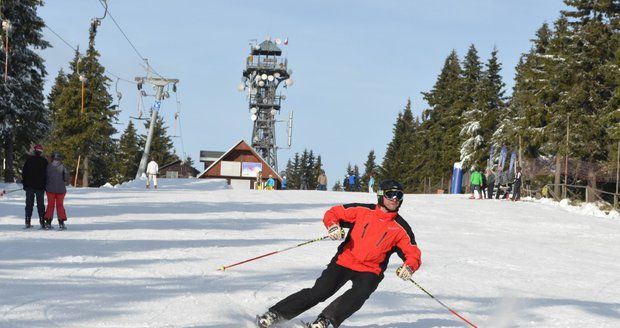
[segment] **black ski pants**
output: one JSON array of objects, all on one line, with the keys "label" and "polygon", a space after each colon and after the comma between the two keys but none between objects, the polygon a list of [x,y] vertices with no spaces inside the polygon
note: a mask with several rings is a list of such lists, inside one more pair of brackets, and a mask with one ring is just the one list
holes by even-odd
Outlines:
[{"label": "black ski pants", "polygon": [[512,200],[520,200],[521,184],[519,183],[515,183],[514,185],[514,189],[512,197]]},{"label": "black ski pants", "polygon": [[362,307],[363,304],[376,289],[383,277],[369,272],[359,272],[341,266],[332,261],[316,281],[313,287],[300,290],[284,299],[269,309],[270,311],[278,314],[288,320],[292,319],[305,311],[326,300],[334,294],[348,281],[352,281],[352,288],[348,290],[337,298],[322,311],[323,316],[330,320],[334,327],[339,327],[342,322]]},{"label": "black ski pants", "polygon": [[487,191],[487,198],[489,199],[493,199],[493,193],[495,185],[495,184],[496,183],[493,182],[489,183]]},{"label": "black ski pants", "polygon": [[44,195],[44,190],[37,190],[29,188],[26,188],[26,197],[25,218],[31,218],[32,216],[35,196],[36,196],[37,206],[37,210],[40,220],[44,218],[45,214]]}]

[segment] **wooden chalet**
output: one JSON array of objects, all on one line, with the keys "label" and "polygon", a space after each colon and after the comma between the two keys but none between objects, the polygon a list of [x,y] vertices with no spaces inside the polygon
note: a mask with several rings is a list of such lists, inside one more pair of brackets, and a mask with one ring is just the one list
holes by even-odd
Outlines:
[{"label": "wooden chalet", "polygon": [[223,153],[220,157],[209,165],[203,172],[198,175],[198,178],[211,179],[226,179],[229,185],[236,189],[256,189],[257,172],[261,172],[261,178],[263,182],[267,181],[270,174],[276,182],[276,189],[280,189],[282,179],[276,171],[268,165],[264,159],[250,146],[244,140],[240,140],[237,144],[227,151]]},{"label": "wooden chalet", "polygon": [[197,176],[201,172],[196,169],[187,163],[181,160],[178,160],[160,167],[159,170],[158,176],[162,178],[192,178]]}]

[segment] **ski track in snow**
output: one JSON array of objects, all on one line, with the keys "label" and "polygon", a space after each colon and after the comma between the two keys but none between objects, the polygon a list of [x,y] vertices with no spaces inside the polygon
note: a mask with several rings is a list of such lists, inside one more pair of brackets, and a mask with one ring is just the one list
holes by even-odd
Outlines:
[{"label": "ski track in snow", "polygon": [[[115,188],[69,189],[65,204],[69,217],[66,231],[23,230],[24,193],[16,192],[0,198],[0,327],[88,327],[103,328],[220,327],[225,328],[254,327],[254,317],[289,294],[311,286],[335,253],[339,242],[321,241],[222,271],[219,267],[294,245],[326,234],[321,219],[325,210],[335,204],[355,202],[375,202],[374,195],[344,192],[231,190],[218,180],[162,180],[159,190],[145,190],[142,181],[134,181]],[[469,200],[466,195],[406,195],[400,214],[411,224],[422,252],[423,265],[413,278],[440,300],[481,327],[620,327],[620,220],[545,202],[514,202],[494,200]],[[463,327],[467,326],[412,284],[399,280],[393,272],[401,262],[397,256],[393,256],[380,286],[363,307],[343,324],[343,328],[394,328]],[[281,328],[300,328],[302,321],[311,322],[329,302],[350,287],[350,282],[332,298],[285,324]]]}]

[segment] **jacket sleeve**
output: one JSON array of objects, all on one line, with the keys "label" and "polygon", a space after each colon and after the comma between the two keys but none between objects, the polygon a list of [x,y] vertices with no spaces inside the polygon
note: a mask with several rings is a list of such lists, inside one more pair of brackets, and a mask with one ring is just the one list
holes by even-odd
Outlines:
[{"label": "jacket sleeve", "polygon": [[22,169],[22,184],[25,189],[29,183],[28,176],[29,178],[29,161],[27,160],[24,164],[23,168]]},{"label": "jacket sleeve", "polygon": [[358,213],[360,213],[360,208],[355,206],[347,206],[347,208],[343,205],[338,205],[329,209],[324,215],[323,221],[324,225],[328,228],[334,224],[343,225],[343,222],[346,228],[347,223],[354,223],[357,217]]},{"label": "jacket sleeve", "polygon": [[67,170],[63,165],[63,180],[65,185],[68,185],[69,181],[69,175]]},{"label": "jacket sleeve", "polygon": [[412,231],[410,227],[406,222],[403,225],[400,221],[403,230],[397,243],[397,248],[396,252],[403,261],[405,265],[411,267],[414,271],[418,270],[421,265],[421,252],[417,245],[415,240],[415,236]]}]

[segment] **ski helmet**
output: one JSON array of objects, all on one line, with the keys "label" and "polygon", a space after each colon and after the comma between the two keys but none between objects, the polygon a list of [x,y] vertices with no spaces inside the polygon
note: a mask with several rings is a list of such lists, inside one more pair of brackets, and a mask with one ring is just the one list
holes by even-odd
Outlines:
[{"label": "ski helmet", "polygon": [[393,191],[401,193],[395,193],[399,200],[399,206],[393,212],[399,211],[398,210],[402,204],[403,200],[403,189],[402,185],[398,182],[394,180],[389,179],[387,180],[383,180],[380,184],[377,192],[377,196],[378,204],[388,209],[384,204],[383,199],[386,193]]}]

